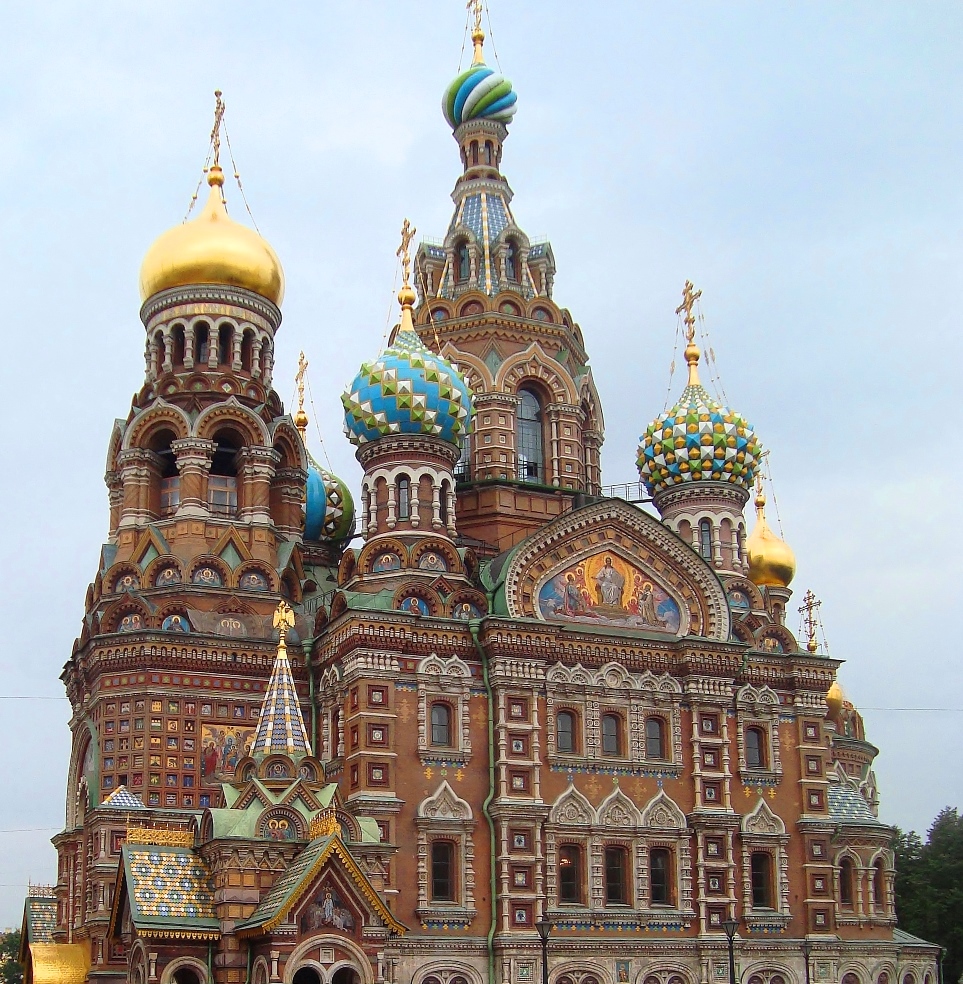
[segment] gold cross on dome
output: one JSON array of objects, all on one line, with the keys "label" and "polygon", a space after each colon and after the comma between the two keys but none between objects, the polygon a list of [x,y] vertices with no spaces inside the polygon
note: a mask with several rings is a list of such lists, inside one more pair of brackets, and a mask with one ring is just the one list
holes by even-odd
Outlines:
[{"label": "gold cross on dome", "polygon": [[816,638],[818,622],[818,613],[821,603],[809,588],[803,599],[804,603],[798,610],[803,616],[804,627],[808,638],[807,649],[810,653],[815,653],[818,648],[818,643]]},{"label": "gold cross on dome", "polygon": [[468,11],[473,12],[474,20],[474,31],[477,32],[481,30],[482,15],[483,9],[483,0],[467,0],[466,7]]},{"label": "gold cross on dome", "polygon": [[683,301],[675,312],[678,315],[685,312],[686,337],[687,343],[692,343],[695,335],[695,319],[692,313],[695,302],[700,298],[702,293],[701,289],[697,291],[693,292],[693,285],[691,281],[686,280],[683,291]]},{"label": "gold cross on dome", "polygon": [[304,401],[305,377],[309,363],[305,356],[303,349],[299,354],[298,370],[295,377],[298,391],[299,406],[299,410],[303,411]]},{"label": "gold cross on dome", "polygon": [[215,112],[213,127],[211,133],[211,140],[213,148],[213,158],[212,167],[219,167],[220,137],[220,131],[226,106],[222,98],[222,90],[215,90],[214,94],[216,99]]},{"label": "gold cross on dome", "polygon": [[395,254],[402,260],[403,272],[403,285],[406,287],[410,286],[409,282],[411,265],[410,248],[410,244],[417,230],[411,226],[409,220],[405,218],[401,231],[401,244]]}]

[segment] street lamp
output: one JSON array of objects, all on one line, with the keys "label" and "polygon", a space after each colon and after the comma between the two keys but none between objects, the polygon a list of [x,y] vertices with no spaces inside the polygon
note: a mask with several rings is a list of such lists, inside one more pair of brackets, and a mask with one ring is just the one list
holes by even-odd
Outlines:
[{"label": "street lamp", "polygon": [[807,938],[803,939],[802,944],[801,944],[805,962],[805,980],[806,984],[811,984],[810,975],[810,957],[813,949],[811,941]]},{"label": "street lamp", "polygon": [[542,984],[548,984],[549,977],[548,970],[548,942],[552,924],[546,916],[542,915],[535,923],[541,942],[542,952]]},{"label": "street lamp", "polygon": [[722,926],[726,934],[728,941],[729,965],[729,984],[735,984],[734,940],[735,935],[739,925],[739,921],[731,918],[723,921]]}]

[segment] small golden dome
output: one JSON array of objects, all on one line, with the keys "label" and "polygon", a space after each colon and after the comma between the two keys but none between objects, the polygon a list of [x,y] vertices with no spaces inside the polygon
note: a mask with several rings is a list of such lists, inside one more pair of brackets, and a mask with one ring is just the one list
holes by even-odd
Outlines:
[{"label": "small golden dome", "polygon": [[190,285],[219,284],[242,287],[280,305],[284,292],[284,275],[279,259],[271,246],[257,232],[229,218],[222,198],[223,170],[217,165],[210,168],[207,179],[211,189],[207,203],[197,218],[169,229],[152,244],[143,261],[140,273],[140,292],[142,301],[165,289]]},{"label": "small golden dome", "polygon": [[825,698],[830,718],[834,720],[838,718],[843,706],[844,698],[843,690],[838,682],[834,680],[827,692]]},{"label": "small golden dome", "polygon": [[757,519],[754,529],[746,541],[749,564],[749,578],[758,586],[788,587],[794,577],[796,566],[794,553],[790,547],[769,528],[765,515],[765,495],[759,489],[755,500]]}]

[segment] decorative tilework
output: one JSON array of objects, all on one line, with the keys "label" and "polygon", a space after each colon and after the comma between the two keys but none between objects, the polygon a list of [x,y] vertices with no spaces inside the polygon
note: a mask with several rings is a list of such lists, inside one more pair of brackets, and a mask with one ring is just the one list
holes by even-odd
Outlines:
[{"label": "decorative tilework", "polygon": [[128,790],[126,786],[121,785],[106,798],[101,805],[105,807],[113,808],[123,810],[142,810],[146,809],[145,805],[139,797]]},{"label": "decorative tilework", "polygon": [[874,815],[863,795],[849,784],[844,782],[830,782],[828,789],[828,806],[831,819],[839,823],[852,823],[864,825],[882,826],[879,821]]},{"label": "decorative tilework", "polygon": [[310,458],[307,482],[307,498],[305,510],[305,538],[314,541],[325,539],[337,542],[344,540],[354,529],[354,503],[346,484]]},{"label": "decorative tilework", "polygon": [[159,846],[146,847],[125,845],[123,853],[128,880],[128,893],[135,922],[174,921],[188,928],[198,920],[214,921],[215,917],[209,872],[203,862],[191,849]]},{"label": "decorative tilework", "polygon": [[344,430],[353,444],[360,445],[391,434],[422,434],[438,437],[458,446],[467,432],[473,410],[471,391],[461,376],[447,360],[425,348],[414,331],[399,331],[392,346],[374,363],[364,364],[342,400],[345,409]]},{"label": "decorative tilework", "polygon": [[736,412],[718,404],[701,385],[687,385],[680,399],[668,412],[651,423],[641,439],[637,462],[642,480],[649,492],[654,493],[686,482],[715,481],[731,483],[747,489],[751,486],[762,450],[761,446],[750,424]]},{"label": "decorative tilework", "polygon": [[28,943],[53,943],[53,931],[56,926],[56,913],[57,907],[55,899],[46,897],[40,898],[31,896],[26,899],[25,912],[25,920]]},{"label": "decorative tilework", "polygon": [[264,698],[253,745],[252,753],[257,756],[280,754],[295,758],[300,758],[310,753],[310,745],[286,651],[283,647],[279,647],[266,694]]}]

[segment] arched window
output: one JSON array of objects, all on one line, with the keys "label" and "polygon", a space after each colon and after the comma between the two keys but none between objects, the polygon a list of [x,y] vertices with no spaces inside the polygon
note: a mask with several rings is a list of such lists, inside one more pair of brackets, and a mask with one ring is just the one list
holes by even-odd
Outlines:
[{"label": "arched window", "polygon": [[470,255],[467,241],[463,240],[456,245],[456,279],[460,282],[467,282],[470,278]]},{"label": "arched window", "polygon": [[577,845],[563,845],[559,847],[558,868],[558,900],[560,904],[583,904],[582,887],[582,854],[581,847]]},{"label": "arched window", "polygon": [[650,850],[650,901],[654,904],[668,905],[672,903],[671,853],[668,849],[660,848]]},{"label": "arched window", "polygon": [[739,524],[736,534],[736,552],[737,558],[741,563],[744,559],[744,551],[745,529],[744,524]]},{"label": "arched window", "polygon": [[848,857],[843,857],[840,862],[839,880],[840,882],[840,903],[844,906],[852,907],[854,903],[854,869],[852,860]]},{"label": "arched window", "polygon": [[237,454],[242,442],[238,435],[228,432],[215,437],[215,449],[208,481],[208,508],[212,514],[232,518],[237,512],[238,504],[237,481]]},{"label": "arched window", "polygon": [[622,752],[622,720],[618,714],[603,714],[602,719],[602,751],[604,755],[613,756],[620,756]]},{"label": "arched window", "polygon": [[620,846],[606,846],[604,850],[604,857],[605,905],[624,905],[629,903],[627,879],[627,852],[625,848]]},{"label": "arched window", "polygon": [[750,866],[752,897],[753,908],[773,909],[772,866],[772,858],[770,853],[758,851],[751,854]]},{"label": "arched window", "polygon": [[243,332],[241,347],[241,361],[243,371],[251,373],[253,365],[253,357],[254,335],[252,331],[247,330]]},{"label": "arched window", "polygon": [[645,723],[646,759],[666,759],[665,730],[665,723],[660,717],[649,717]]},{"label": "arched window", "polygon": [[397,483],[397,511],[398,519],[403,520],[409,519],[411,514],[411,488],[410,479],[406,476],[400,476]]},{"label": "arched window", "polygon": [[202,367],[207,364],[209,353],[210,333],[208,324],[200,322],[195,325],[194,331],[194,335],[196,355],[195,362],[198,366]]},{"label": "arched window", "polygon": [[440,702],[431,705],[431,745],[451,747],[452,739],[451,719],[452,717],[450,705]]},{"label": "arched window", "polygon": [[494,149],[491,141],[485,141],[485,161],[488,166],[494,166]]},{"label": "arched window", "polygon": [[295,973],[293,980],[293,984],[321,984],[321,978],[316,969],[311,967],[301,967]]},{"label": "arched window", "polygon": [[177,969],[172,976],[172,980],[173,984],[201,984],[200,979],[196,971],[190,968],[183,967]]},{"label": "arched window", "polygon": [[432,901],[455,902],[455,847],[451,841],[437,840],[431,843],[431,891]]},{"label": "arched window", "polygon": [[219,365],[226,366],[232,362],[232,353],[233,331],[231,325],[223,323],[218,328],[217,346],[218,352],[217,360]]},{"label": "arched window", "polygon": [[513,240],[508,240],[505,255],[505,273],[507,279],[514,281],[518,280],[517,271],[517,251],[516,246]]},{"label": "arched window", "polygon": [[874,863],[873,867],[872,888],[872,900],[875,906],[881,906],[885,904],[885,871],[882,857],[878,858]]},{"label": "arched window", "polygon": [[159,512],[162,517],[172,516],[176,511],[179,505],[179,489],[180,481],[179,474],[176,464],[176,457],[171,445],[176,435],[171,431],[164,429],[155,434],[151,444],[151,450],[159,457],[161,464],[161,473],[159,495]]},{"label": "arched window", "polygon": [[767,769],[767,760],[766,749],[767,743],[764,729],[757,727],[751,727],[746,730],[745,737],[745,746],[746,764],[749,769]]},{"label": "arched window", "polygon": [[576,716],[572,711],[559,711],[556,717],[556,745],[558,753],[571,754],[576,752],[575,732],[576,728]]},{"label": "arched window", "polygon": [[186,344],[185,337],[185,331],[183,325],[176,325],[171,332],[172,344],[172,361],[174,368],[183,368]]},{"label": "arched window", "polygon": [[479,161],[479,147],[477,141],[472,141],[471,146],[471,157],[472,165],[477,165]]},{"label": "arched window", "polygon": [[520,389],[519,394],[519,402],[517,412],[517,435],[518,479],[523,482],[542,484],[545,482],[543,454],[542,412],[540,402],[535,393],[527,389]]},{"label": "arched window", "polygon": [[702,519],[699,523],[699,534],[700,552],[703,558],[707,560],[712,560],[712,531],[711,522],[707,519]]}]

